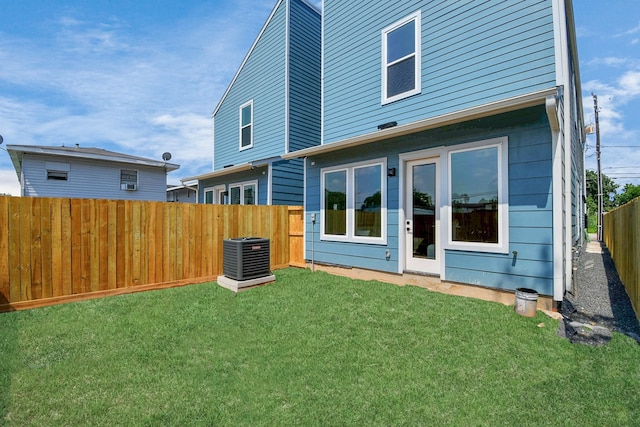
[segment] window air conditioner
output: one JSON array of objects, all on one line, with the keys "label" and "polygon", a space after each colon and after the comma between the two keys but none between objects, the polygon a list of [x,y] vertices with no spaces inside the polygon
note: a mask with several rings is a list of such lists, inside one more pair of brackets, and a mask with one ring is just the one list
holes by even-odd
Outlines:
[{"label": "window air conditioner", "polygon": [[121,189],[131,191],[133,191],[137,189],[137,185],[134,183],[125,183],[121,184]]}]

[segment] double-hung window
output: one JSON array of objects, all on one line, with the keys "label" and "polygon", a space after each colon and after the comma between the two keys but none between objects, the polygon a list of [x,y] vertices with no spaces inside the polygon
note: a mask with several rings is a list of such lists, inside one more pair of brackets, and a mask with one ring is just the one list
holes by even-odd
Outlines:
[{"label": "double-hung window", "polygon": [[508,150],[506,137],[489,141],[484,141],[480,144],[471,144],[463,148],[449,150],[449,179],[450,221],[449,248],[454,249],[494,252],[508,252],[508,163],[507,156]]},{"label": "double-hung window", "polygon": [[239,149],[242,150],[250,148],[253,146],[253,102],[252,100],[240,106],[239,115]]},{"label": "double-hung window", "polygon": [[258,181],[250,181],[242,183],[232,184],[229,187],[229,204],[253,205],[257,205],[257,201]]},{"label": "double-hung window", "polygon": [[419,93],[421,89],[421,12],[418,11],[382,30],[382,104],[388,103]]},{"label": "double-hung window", "polygon": [[321,217],[322,228],[321,232],[323,240],[342,240],[368,242],[385,244],[386,240],[386,162],[383,158],[374,161],[357,163],[342,166],[323,169],[321,173],[322,186]]}]

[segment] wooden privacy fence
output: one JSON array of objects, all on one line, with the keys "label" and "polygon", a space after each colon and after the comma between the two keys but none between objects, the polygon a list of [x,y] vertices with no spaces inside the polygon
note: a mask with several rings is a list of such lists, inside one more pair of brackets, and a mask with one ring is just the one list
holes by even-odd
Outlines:
[{"label": "wooden privacy fence", "polygon": [[0,310],[19,309],[77,299],[89,293],[116,294],[125,290],[172,286],[213,280],[222,273],[222,243],[223,239],[248,236],[270,238],[271,268],[276,269],[291,265],[304,266],[303,251],[303,211],[301,207],[265,206],[212,205],[112,200],[47,198],[22,198],[1,196],[0,201]]},{"label": "wooden privacy fence", "polygon": [[604,215],[604,242],[610,252],[618,273],[626,289],[638,318],[640,319],[640,197]]}]

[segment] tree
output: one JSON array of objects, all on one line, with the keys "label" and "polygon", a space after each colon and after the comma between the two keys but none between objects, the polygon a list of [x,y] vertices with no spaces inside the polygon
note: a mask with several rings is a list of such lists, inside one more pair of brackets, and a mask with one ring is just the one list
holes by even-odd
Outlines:
[{"label": "tree", "polygon": [[640,196],[640,185],[634,185],[629,183],[624,186],[622,193],[616,195],[615,200],[617,206],[623,205]]},{"label": "tree", "polygon": [[[620,186],[613,181],[613,180],[604,174],[601,175],[602,181],[603,207],[605,212],[617,206],[616,199],[617,188]],[[586,170],[587,192],[587,205],[590,207],[595,206],[597,212],[598,192],[598,186],[597,175],[596,171]]]}]

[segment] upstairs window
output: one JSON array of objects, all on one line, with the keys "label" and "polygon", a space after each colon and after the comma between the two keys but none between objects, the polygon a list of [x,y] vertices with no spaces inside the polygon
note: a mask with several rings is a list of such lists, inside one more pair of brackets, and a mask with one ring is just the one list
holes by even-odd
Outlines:
[{"label": "upstairs window", "polygon": [[47,170],[47,180],[56,180],[67,181],[68,179],[68,173],[69,172],[65,171]]},{"label": "upstairs window", "polygon": [[421,53],[421,14],[420,10],[382,30],[382,104],[389,103],[419,93],[421,89]]},{"label": "upstairs window", "polygon": [[138,170],[130,170],[122,169],[121,171],[120,180],[121,190],[128,190],[130,191],[137,190],[138,178]]},{"label": "upstairs window", "polygon": [[52,162],[45,162],[46,174],[46,180],[64,181],[68,181],[68,175],[70,170],[70,166],[68,163]]},{"label": "upstairs window", "polygon": [[241,106],[239,114],[240,128],[240,150],[244,150],[253,146],[253,101],[249,101]]}]

